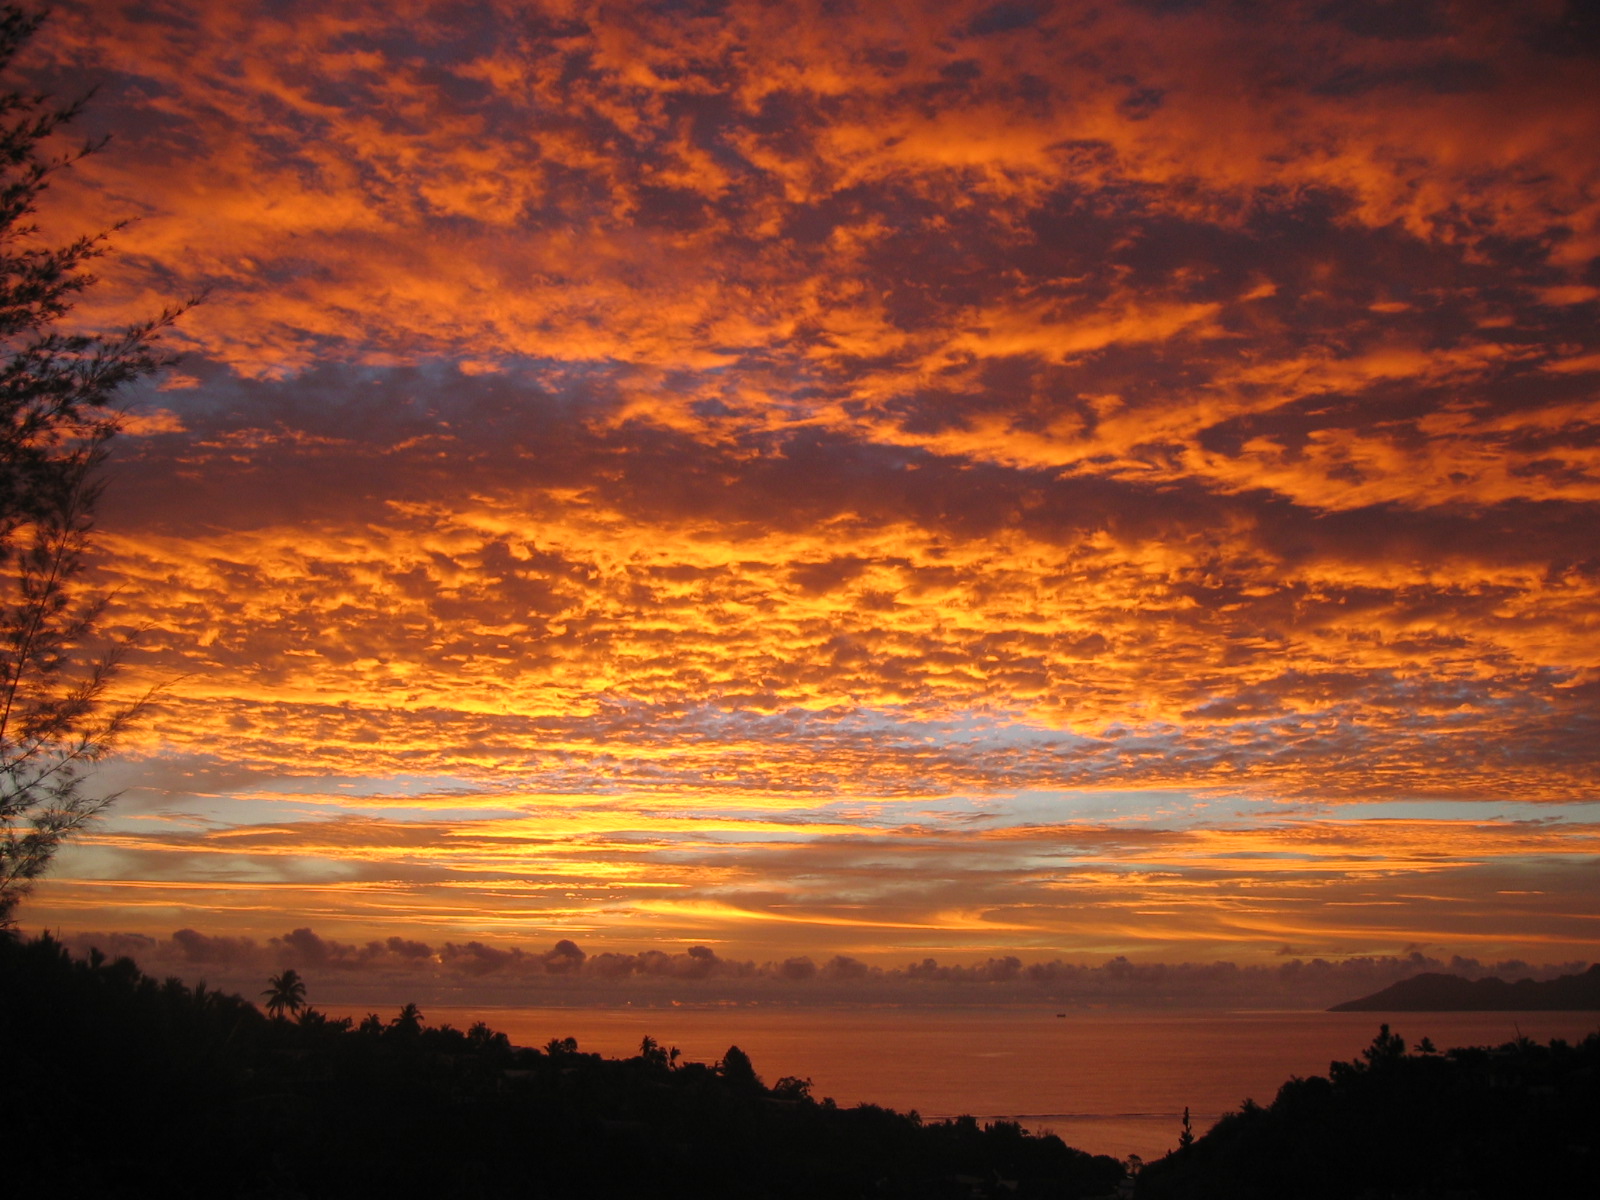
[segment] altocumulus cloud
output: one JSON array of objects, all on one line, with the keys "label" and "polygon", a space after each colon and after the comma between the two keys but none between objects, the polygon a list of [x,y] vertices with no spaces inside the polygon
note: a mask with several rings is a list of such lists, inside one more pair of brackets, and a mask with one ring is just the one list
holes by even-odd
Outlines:
[{"label": "altocumulus cloud", "polygon": [[[946,955],[1170,953],[1187,937],[1258,959],[1283,942],[1380,954],[1414,939],[1493,957],[1594,944],[1592,894],[1573,884],[1600,759],[1596,528],[1600,498],[1600,110],[1585,104],[1597,51],[1581,5],[1280,5],[1269,23],[1232,4],[829,5],[251,4],[167,0],[135,10],[66,3],[27,64],[44,86],[101,85],[89,120],[116,139],[52,188],[52,219],[76,230],[139,214],[82,315],[112,323],[204,286],[213,298],[183,322],[184,372],[144,395],[107,496],[100,572],[120,627],[147,631],[128,683],[183,678],[129,748],[126,810],[35,899],[42,921],[139,926],[157,894],[189,923],[268,943],[267,913],[310,928],[330,911],[390,930],[404,906],[443,914],[424,960],[452,976],[586,979],[642,918],[670,945],[728,939],[801,986],[816,925],[856,919]],[[1152,828],[1186,805],[1246,813],[1163,842],[1161,861],[1126,828],[1089,837],[1077,813],[1111,794],[1140,797]],[[485,935],[588,938],[596,953],[558,975],[531,967]],[[1030,858],[950,831],[1034,826]],[[529,823],[568,801],[599,833]],[[698,836],[662,824],[669,808],[714,823]],[[398,971],[402,959],[381,940],[366,962]],[[1419,802],[1454,806],[1433,824],[1413,820]]]}]

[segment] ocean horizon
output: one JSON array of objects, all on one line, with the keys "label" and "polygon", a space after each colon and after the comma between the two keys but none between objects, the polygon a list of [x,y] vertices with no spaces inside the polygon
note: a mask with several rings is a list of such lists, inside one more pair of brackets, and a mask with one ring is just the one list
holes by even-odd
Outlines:
[{"label": "ocean horizon", "polygon": [[[1356,1059],[1384,1023],[1413,1046],[1428,1037],[1438,1048],[1505,1043],[1517,1038],[1578,1040],[1600,1030],[1600,1012],[1338,1013],[1300,1010],[1057,1010],[1036,1006],[991,1007],[679,1005],[593,1008],[485,1006],[424,1008],[426,1022],[465,1029],[480,1019],[522,1046],[541,1047],[554,1038],[574,1037],[581,1051],[612,1057],[632,1057],[646,1035],[681,1053],[680,1061],[716,1062],[732,1044],[743,1050],[769,1085],[788,1075],[812,1080],[812,1094],[847,1107],[867,1102],[936,1120],[969,1115],[983,1122],[1008,1119],[1036,1132],[1054,1132],[1070,1145],[1092,1153],[1151,1160],[1176,1147],[1186,1106],[1196,1135],[1248,1099],[1267,1105],[1290,1076],[1326,1075],[1331,1061]],[[358,1005],[327,1006],[328,1015],[360,1018],[372,1010]]]}]

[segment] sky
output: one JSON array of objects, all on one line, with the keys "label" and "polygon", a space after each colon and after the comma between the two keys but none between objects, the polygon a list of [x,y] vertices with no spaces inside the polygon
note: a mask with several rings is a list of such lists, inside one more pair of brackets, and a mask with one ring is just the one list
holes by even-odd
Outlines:
[{"label": "sky", "polygon": [[112,596],[107,631],[139,634],[118,686],[161,695],[95,784],[121,793],[111,816],[66,851],[19,915],[24,924],[130,947],[190,971],[280,963],[515,989],[728,976],[780,986],[1004,975],[1223,961],[1263,980],[1300,961],[1356,971],[1583,963],[1600,956],[1600,259],[1600,20],[1592,3],[1183,0],[942,2],[418,3],[407,0],[63,0],[21,64],[35,87],[92,98],[76,133],[111,140],[51,184],[40,223],[57,240],[125,220],[72,320],[109,329],[203,293],[167,336],[180,365],[132,393],[102,506],[94,583]]}]

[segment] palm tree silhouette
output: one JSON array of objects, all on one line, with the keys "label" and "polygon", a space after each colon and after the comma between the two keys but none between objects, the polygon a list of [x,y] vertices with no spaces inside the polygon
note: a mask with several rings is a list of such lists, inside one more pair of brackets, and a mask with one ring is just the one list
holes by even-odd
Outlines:
[{"label": "palm tree silhouette", "polygon": [[416,1036],[422,1032],[423,1015],[416,1003],[407,1003],[390,1023],[390,1028],[402,1036]]},{"label": "palm tree silhouette", "polygon": [[266,1008],[269,1015],[281,1021],[286,1014],[296,1014],[305,1006],[306,984],[294,969],[286,969],[280,975],[268,978],[269,988],[260,994],[266,999]]}]

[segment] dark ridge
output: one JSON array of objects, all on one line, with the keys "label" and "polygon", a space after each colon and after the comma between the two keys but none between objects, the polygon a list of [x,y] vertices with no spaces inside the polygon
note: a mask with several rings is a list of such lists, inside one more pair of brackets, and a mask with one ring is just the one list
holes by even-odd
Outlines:
[{"label": "dark ridge", "polygon": [[1581,974],[1562,976],[1554,980],[1540,981],[1525,978],[1512,984],[1495,977],[1473,980],[1443,973],[1423,973],[1401,981],[1371,995],[1335,1005],[1328,1012],[1548,1011],[1600,1011],[1600,963]]},{"label": "dark ridge", "polygon": [[391,1018],[331,1019],[307,1006],[304,982],[291,970],[266,983],[270,1018],[241,996],[146,977],[130,959],[74,958],[48,937],[25,942],[0,930],[0,1103],[11,1139],[4,1194],[68,1200],[155,1196],[173,1200],[713,1200],[1491,1200],[1513,1196],[1591,1200],[1600,1192],[1600,1031],[1573,1046],[1559,1041],[1437,1051],[1426,1038],[1411,1053],[1386,1024],[1359,1061],[1331,1063],[1328,1076],[1288,1080],[1267,1108],[1249,1101],[1198,1137],[1185,1111],[1175,1151],[1150,1165],[1087,1154],[1010,1121],[930,1121],[868,1104],[847,1109],[812,1096],[810,1080],[788,1077],[766,1085],[747,1055],[731,1045],[718,1063],[680,1062],[676,1051],[645,1037],[635,1058],[604,1059],[561,1037],[538,1049],[519,1047],[481,1022],[464,1031],[427,1025],[415,1004]]},{"label": "dark ridge", "polygon": [[1402,1037],[1386,1024],[1357,1061],[1330,1063],[1328,1075],[1289,1079],[1268,1106],[1250,1101],[1139,1174],[1135,1200],[1504,1200],[1535,1196],[1543,1200],[1594,1200],[1600,1187],[1600,1032],[1574,1045],[1558,1039],[1544,1046],[1525,1038],[1496,1047],[1436,1049],[1426,1037],[1409,1053]]},{"label": "dark ridge", "polygon": [[428,1025],[415,1004],[391,1018],[332,1019],[307,1006],[305,983],[291,970],[268,982],[270,1018],[243,997],[147,976],[128,958],[76,960],[49,937],[26,942],[0,931],[0,1101],[9,1141],[4,1194],[74,1200],[153,1196],[168,1200],[703,1200],[1073,1200],[1109,1195],[1125,1176],[1117,1159],[1090,1155],[1009,1121],[931,1120],[867,1104],[846,1108],[811,1095],[811,1080],[788,1077],[766,1084],[747,1055],[731,1045],[718,1063],[681,1062],[676,1051],[646,1037],[633,1058],[611,1059],[580,1051],[574,1038],[554,1038],[542,1048],[519,1047],[481,1022],[464,1031]]}]

